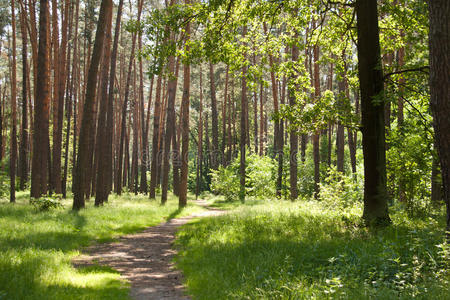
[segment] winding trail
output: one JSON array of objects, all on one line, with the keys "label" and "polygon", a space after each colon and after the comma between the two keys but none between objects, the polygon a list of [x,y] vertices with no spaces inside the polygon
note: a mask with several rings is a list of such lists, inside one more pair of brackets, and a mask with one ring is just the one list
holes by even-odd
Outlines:
[{"label": "winding trail", "polygon": [[208,209],[200,213],[196,213],[186,217],[176,218],[156,226],[150,227],[139,233],[123,236],[116,242],[92,245],[84,250],[84,254],[74,259],[73,263],[75,267],[80,267],[98,264],[111,267],[119,272],[126,279],[130,282],[131,286],[130,295],[132,299],[140,300],[157,299],[191,299],[186,294],[182,282],[182,273],[178,270],[174,268],[172,261],[176,253],[172,246],[175,238],[175,234],[179,227],[187,223],[194,218],[216,216],[225,213],[224,211],[208,207],[206,202],[198,199],[195,203]]}]

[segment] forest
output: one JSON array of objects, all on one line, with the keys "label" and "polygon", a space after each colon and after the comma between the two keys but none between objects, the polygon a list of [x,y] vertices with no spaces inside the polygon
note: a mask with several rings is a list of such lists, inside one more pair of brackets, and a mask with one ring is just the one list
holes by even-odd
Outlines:
[{"label": "forest", "polygon": [[0,299],[450,299],[450,0],[127,0],[0,0]]}]

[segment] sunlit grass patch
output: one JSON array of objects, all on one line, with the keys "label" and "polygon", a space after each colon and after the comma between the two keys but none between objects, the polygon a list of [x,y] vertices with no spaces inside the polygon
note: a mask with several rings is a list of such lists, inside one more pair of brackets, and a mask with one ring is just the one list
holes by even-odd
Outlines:
[{"label": "sunlit grass patch", "polygon": [[122,235],[138,231],[171,218],[190,214],[202,208],[191,205],[182,210],[178,209],[177,199],[171,195],[166,206],[160,206],[159,201],[149,200],[147,196],[126,194],[120,197],[112,196],[107,204],[98,208],[93,207],[93,200],[87,202],[87,208],[78,212],[71,212],[71,199],[61,201],[64,209],[55,209],[45,212],[38,211],[28,204],[28,194],[19,192],[17,204],[10,204],[4,200],[0,201],[0,299],[126,299],[128,294],[127,285],[114,270],[98,266],[76,269],[71,264],[71,259],[80,254],[81,249],[95,241],[99,242],[111,240]]},{"label": "sunlit grass patch", "polygon": [[360,225],[361,208],[356,208],[345,212],[324,208],[321,203],[302,201],[294,203],[275,200],[252,206],[239,207],[227,215],[202,220],[186,225],[177,237],[177,244],[180,250],[177,260],[178,265],[184,272],[189,292],[197,299],[368,299],[409,299],[413,297],[425,299],[450,299],[448,249],[441,245],[443,240],[443,218],[412,221],[404,219],[405,215],[393,213],[394,224],[389,228],[370,231]]}]

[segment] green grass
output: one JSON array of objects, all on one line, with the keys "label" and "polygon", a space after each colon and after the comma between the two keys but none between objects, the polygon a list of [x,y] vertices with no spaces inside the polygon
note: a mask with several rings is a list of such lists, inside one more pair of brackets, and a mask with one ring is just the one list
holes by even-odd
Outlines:
[{"label": "green grass", "polygon": [[228,215],[200,220],[184,226],[177,236],[177,246],[180,250],[176,260],[178,265],[184,273],[188,291],[196,299],[409,299],[413,297],[421,299],[450,299],[450,257],[448,247],[442,245],[444,222],[443,213],[428,218],[411,220],[399,210],[392,212],[393,225],[387,228],[371,231],[359,225],[361,212],[359,207],[345,213],[326,209],[319,203],[305,201],[294,203],[279,201],[267,201],[237,208]]},{"label": "green grass", "polygon": [[120,197],[112,196],[110,202],[99,208],[93,207],[93,200],[87,203],[87,208],[77,213],[70,210],[71,199],[63,201],[64,208],[41,213],[28,204],[28,194],[18,192],[18,203],[10,204],[0,199],[0,299],[128,299],[127,283],[120,279],[119,273],[109,268],[98,266],[76,269],[71,264],[71,259],[80,254],[80,249],[96,241],[101,242],[111,241],[121,235],[132,233],[174,217],[190,214],[201,209],[196,206],[189,206],[185,209],[179,211],[177,199],[171,196],[166,206],[160,206],[158,201],[151,201],[144,195],[137,196],[126,194]]}]

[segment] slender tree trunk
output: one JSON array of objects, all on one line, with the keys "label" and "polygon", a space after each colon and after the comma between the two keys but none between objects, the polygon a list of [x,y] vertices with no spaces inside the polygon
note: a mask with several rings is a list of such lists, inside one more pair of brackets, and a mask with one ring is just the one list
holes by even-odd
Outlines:
[{"label": "slender tree trunk", "polygon": [[[70,129],[71,127],[72,104],[72,100],[74,92],[76,73],[77,68],[76,63],[78,55],[77,51],[78,43],[77,39],[78,37],[78,27],[79,5],[79,1],[77,1],[75,11],[75,31],[74,40],[72,69],[72,73],[70,76],[70,61],[71,53],[70,51],[72,43],[69,43],[69,50],[67,62],[67,86],[68,84],[66,95],[66,117],[67,121],[65,147],[64,162],[64,166],[62,182],[62,192],[63,198],[67,198],[67,180],[69,160]],[[74,15],[73,8],[73,2],[71,8],[69,31],[69,39],[73,38],[72,37],[72,32]]]},{"label": "slender tree trunk", "polygon": [[[345,134],[344,127],[341,121],[339,119],[338,121],[336,133],[336,144],[337,162],[336,160],[337,171],[343,173],[344,171],[344,156],[345,138]],[[345,81],[344,83],[345,74],[342,75],[343,79],[341,79],[338,83],[339,94],[338,99],[338,107],[342,107],[343,103],[343,99],[345,96]]]},{"label": "slender tree trunk", "polygon": [[15,202],[15,188],[17,152],[17,116],[16,95],[17,91],[16,82],[16,31],[15,8],[15,1],[11,0],[11,15],[12,37],[12,54],[11,77],[11,115],[12,123],[11,121],[10,154],[10,202]]},{"label": "slender tree trunk", "polygon": [[22,43],[22,63],[23,67],[22,72],[22,120],[20,145],[19,154],[20,190],[24,190],[26,188],[26,184],[28,180],[28,113],[27,109],[28,99],[28,84],[27,77],[28,73],[27,52],[27,44],[28,44],[26,27],[25,20],[25,12],[23,11],[20,18],[21,27]]},{"label": "slender tree trunk", "polygon": [[[316,131],[313,135],[312,140],[313,138],[313,146],[314,168],[314,198],[318,198],[319,194],[320,180],[320,133]],[[319,99],[321,94],[320,87],[320,81],[319,62],[318,64],[319,56],[319,49],[318,45],[314,45],[313,51],[314,61],[314,67],[313,65],[314,72],[314,76],[315,102]]]},{"label": "slender tree trunk", "polygon": [[[182,129],[182,141],[181,164],[181,173],[179,191],[179,207],[185,207],[187,204],[187,194],[188,172],[188,166],[189,136],[189,114],[190,92],[190,67],[189,63],[185,63],[183,73],[184,80],[183,81],[182,110],[182,118],[180,122]],[[187,22],[185,27],[186,41],[187,43],[190,38],[190,24],[191,23]],[[188,54],[190,48],[188,44],[185,44],[185,49]],[[185,4],[188,5],[190,4],[190,0],[185,0]]]},{"label": "slender tree trunk", "polygon": [[218,140],[219,136],[218,129],[218,120],[217,105],[216,92],[215,83],[214,68],[212,62],[210,62],[209,65],[210,88],[211,96],[211,105],[212,127],[212,143],[211,164],[212,162],[211,168],[215,170],[217,169],[220,161],[218,153],[218,147],[219,143]]},{"label": "slender tree trunk", "polygon": [[88,80],[86,90],[86,94],[84,102],[83,116],[81,125],[79,147],[77,157],[76,170],[73,185],[74,183],[74,194],[73,209],[78,210],[85,207],[84,193],[85,189],[85,183],[84,176],[89,167],[89,137],[94,121],[94,115],[93,115],[95,103],[98,70],[105,37],[105,31],[107,20],[107,16],[111,14],[112,6],[112,0],[102,0],[101,5],[93,51],[89,69]]},{"label": "slender tree trunk", "polygon": [[[145,194],[147,193],[147,179],[148,157],[148,126],[145,121],[144,96],[143,71],[142,59],[139,60],[139,93],[141,113],[141,132],[142,138],[141,161],[140,170],[141,174],[140,181],[140,186],[139,191]],[[151,92],[153,85],[153,77],[151,81],[150,94],[148,104],[148,111],[147,116],[150,112],[151,100],[152,93]],[[143,34],[139,33],[138,47],[140,52],[142,49],[142,35]]]},{"label": "slender tree trunk", "polygon": [[[246,129],[245,123],[246,119],[246,111],[248,106],[247,103],[247,84],[246,80],[247,72],[247,67],[245,63],[242,68],[242,75],[241,106],[241,114],[240,135],[241,133],[240,140],[240,166],[239,170],[240,178],[240,187],[239,196],[241,203],[245,202],[245,196],[246,192],[245,188],[246,164]],[[247,26],[244,26],[242,34],[243,38],[247,33]],[[244,53],[244,61],[246,58],[246,53]]]},{"label": "slender tree trunk", "polygon": [[[295,129],[291,129],[290,132],[290,193],[290,199],[293,201],[298,198],[298,189],[297,185],[298,169],[297,161],[298,151],[298,137],[297,133]],[[292,82],[289,92],[289,106],[294,107],[296,103],[295,91],[296,89],[295,85]],[[299,51],[298,46],[294,44],[292,47],[292,61],[295,62],[298,60],[299,55]],[[296,76],[295,72],[292,76],[291,80],[295,82]]]},{"label": "slender tree trunk", "polygon": [[[280,131],[280,121],[277,119],[275,119],[274,124],[274,146],[275,156],[277,157],[278,165],[278,170],[276,184],[276,196],[281,198],[282,182],[282,161],[283,155],[282,150],[283,146],[282,141],[282,134]],[[272,86],[272,94],[274,105],[274,113],[278,114],[279,111],[278,94],[277,82],[275,77],[275,73],[273,69],[274,66],[273,57],[270,53],[269,55],[269,65],[271,69],[270,74]],[[264,22],[264,32],[267,32],[267,26]]]},{"label": "slender tree trunk", "polygon": [[202,177],[203,154],[203,115],[202,117],[203,109],[203,98],[202,75],[202,69],[200,64],[199,71],[199,75],[200,79],[199,86],[200,92],[199,99],[200,97],[199,109],[198,130],[198,152],[196,176],[196,198],[197,200],[200,190],[200,181]]},{"label": "slender tree trunk", "polygon": [[151,169],[150,178],[150,189],[149,193],[150,199],[155,199],[155,191],[157,183],[157,172],[159,161],[159,149],[158,145],[159,137],[160,125],[161,104],[160,106],[161,98],[161,92],[162,76],[158,75],[156,90],[155,100],[154,117],[153,126],[152,149]]},{"label": "slender tree trunk", "polygon": [[222,165],[227,165],[225,151],[227,140],[227,135],[226,126],[227,116],[226,118],[227,112],[227,102],[228,92],[229,72],[229,67],[227,64],[226,72],[225,85],[224,94],[224,98],[222,108],[222,140],[221,147]]},{"label": "slender tree trunk", "polygon": [[[162,187],[161,204],[164,205],[167,201],[169,171],[170,157],[171,139],[174,138],[175,132],[174,124],[175,120],[175,109],[174,111],[175,104],[176,90],[177,80],[174,76],[176,67],[175,56],[170,54],[168,61],[168,69],[170,76],[168,80],[168,87],[167,92],[168,94],[167,105],[166,128],[164,146],[163,160],[162,173]],[[175,33],[171,32],[170,41],[175,42],[176,38]],[[174,0],[171,0],[170,6],[173,6],[175,4]]]},{"label": "slender tree trunk", "polygon": [[[180,169],[181,165],[180,156],[180,139],[181,131],[180,124],[182,116],[182,111],[180,112],[179,121],[177,125],[175,110],[175,105],[174,107],[174,121],[173,126],[172,149],[173,147],[172,154],[172,163],[173,173],[172,171],[173,179],[173,192],[175,196],[179,196]],[[175,86],[177,86],[178,80],[179,69],[180,61],[179,57],[176,62],[175,78],[176,80]],[[176,98],[176,88],[174,97]]]},{"label": "slender tree trunk", "polygon": [[447,212],[447,238],[450,239],[450,117],[450,92],[449,88],[450,84],[450,75],[448,71],[450,68],[450,25],[447,18],[450,14],[450,2],[445,0],[428,1],[430,24],[429,36],[430,62],[430,76],[431,108],[433,117],[435,134],[436,146],[440,161],[443,189],[443,197],[446,204]]},{"label": "slender tree trunk", "polygon": [[260,87],[260,127],[259,146],[259,155],[262,156],[264,155],[264,149],[263,151],[264,143],[263,145],[264,135],[264,111],[263,98],[264,90],[263,83],[261,80]]},{"label": "slender tree trunk", "polygon": [[39,75],[36,80],[35,114],[34,119],[33,149],[31,185],[31,197],[37,198],[47,193],[48,183],[48,167],[47,163],[49,139],[49,104],[50,100],[49,89],[49,83],[50,79],[49,72],[49,26],[50,22],[49,11],[49,5],[48,0],[40,0],[39,31],[39,43],[37,67],[37,72]]},{"label": "slender tree trunk", "polygon": [[377,0],[357,0],[356,4],[358,43],[358,66],[360,81],[362,120],[364,167],[364,207],[363,218],[369,224],[385,224],[391,222],[388,213],[387,201],[388,197],[386,183],[385,127],[383,91],[383,78],[381,66],[377,5]]},{"label": "slender tree trunk", "polygon": [[[135,32],[132,37],[132,42],[130,58],[128,68],[127,78],[125,88],[124,102],[122,108],[121,135],[120,140],[118,162],[118,170],[116,176],[115,192],[119,195],[122,193],[122,177],[124,145],[125,140],[126,120],[127,115],[126,113],[128,104],[129,92],[131,81],[132,69],[135,55],[136,39],[137,35]],[[143,0],[139,2],[138,13],[138,22],[140,21],[140,17],[142,9]]]},{"label": "slender tree trunk", "polygon": [[115,92],[114,87],[115,87],[116,67],[119,37],[120,33],[122,11],[123,5],[123,0],[120,0],[118,5],[115,25],[113,46],[111,54],[111,63],[109,77],[108,105],[107,109],[106,132],[106,141],[104,159],[106,160],[106,164],[107,168],[105,172],[106,173],[107,183],[108,184],[106,196],[103,198],[103,202],[107,202],[109,193],[112,191],[113,167],[113,153],[114,119],[114,96]]},{"label": "slender tree trunk", "polygon": [[[62,194],[61,165],[62,133],[64,109],[64,101],[66,78],[66,65],[67,34],[68,28],[69,9],[70,1],[66,0],[64,2],[64,13],[62,13],[61,44],[59,47],[55,39],[57,39],[58,31],[54,33],[55,48],[53,52],[58,54],[54,59],[56,63],[55,67],[57,76],[55,76],[55,86],[58,85],[55,94],[57,97],[54,101],[55,105],[53,114],[54,118],[53,122],[54,126],[53,133],[52,170],[52,189],[58,194]],[[57,21],[54,26],[58,26]]]},{"label": "slender tree trunk", "polygon": [[101,78],[100,103],[100,107],[98,119],[96,153],[98,167],[96,175],[95,206],[103,205],[109,194],[108,187],[107,168],[110,163],[105,155],[108,150],[107,139],[107,128],[106,123],[109,98],[108,93],[109,70],[110,66],[111,48],[111,38],[112,16],[112,9],[107,12],[105,19],[106,23],[105,37],[103,55],[103,60]]}]

